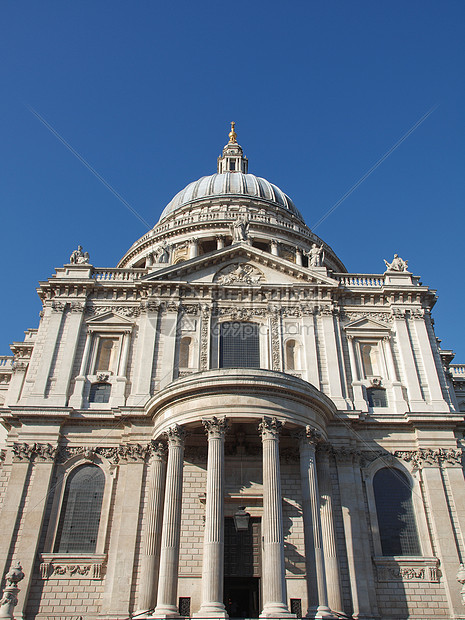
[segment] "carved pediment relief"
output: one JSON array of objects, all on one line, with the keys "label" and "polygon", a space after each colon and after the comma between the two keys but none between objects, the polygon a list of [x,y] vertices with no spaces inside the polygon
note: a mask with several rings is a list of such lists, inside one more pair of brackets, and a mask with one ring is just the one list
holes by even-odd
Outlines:
[{"label": "carved pediment relief", "polygon": [[364,335],[368,336],[373,335],[388,335],[391,329],[390,325],[383,322],[377,319],[369,317],[363,317],[350,322],[344,326],[344,328],[348,334],[355,335]]},{"label": "carved pediment relief", "polygon": [[220,269],[215,275],[213,281],[223,285],[251,285],[260,283],[266,280],[263,274],[258,268],[251,264],[246,262],[235,262]]},{"label": "carved pediment relief", "polygon": [[[120,308],[116,308],[112,311],[107,307],[93,307],[89,309],[91,316],[92,317],[86,321],[89,326],[114,326],[127,327],[132,326],[132,322],[128,317],[136,316],[138,313],[138,308],[133,307],[123,308],[122,307],[120,315]],[[122,313],[126,316],[121,316]]]}]

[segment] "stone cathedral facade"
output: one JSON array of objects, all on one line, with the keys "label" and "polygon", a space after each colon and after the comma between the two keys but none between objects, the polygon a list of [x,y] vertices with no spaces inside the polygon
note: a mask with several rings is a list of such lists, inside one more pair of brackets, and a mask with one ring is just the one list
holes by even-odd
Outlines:
[{"label": "stone cathedral facade", "polygon": [[24,341],[12,343],[13,356],[0,357],[0,419],[6,433],[0,461],[0,567],[3,576],[19,560],[24,573],[14,615],[24,620],[121,620],[129,618],[252,618],[465,619],[464,561],[465,487],[462,463],[465,399],[465,366],[452,364],[453,352],[441,350],[432,325],[435,293],[408,270],[407,262],[395,255],[382,274],[350,274],[331,248],[310,230],[290,198],[267,180],[251,175],[233,126],[215,173],[190,184],[170,201],[154,228],[133,244],[115,268],[96,268],[81,247],[38,288],[43,305],[39,327],[26,331]]}]

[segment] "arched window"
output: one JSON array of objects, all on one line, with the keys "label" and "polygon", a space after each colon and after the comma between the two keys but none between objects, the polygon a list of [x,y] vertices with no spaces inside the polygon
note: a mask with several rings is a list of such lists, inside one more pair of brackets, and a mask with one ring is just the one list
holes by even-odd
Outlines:
[{"label": "arched window", "polygon": [[294,340],[287,340],[285,344],[285,369],[292,371],[298,369],[298,343]]},{"label": "arched window", "polygon": [[94,403],[108,403],[110,399],[111,389],[111,384],[107,383],[93,383],[90,388],[89,398],[89,402]]},{"label": "arched window", "polygon": [[220,368],[260,368],[259,328],[259,325],[255,323],[245,322],[223,322],[220,327]]},{"label": "arched window", "polygon": [[68,478],[65,489],[55,545],[55,553],[95,553],[105,481],[105,477],[103,471],[95,465],[82,465],[73,471]]},{"label": "arched window", "polygon": [[370,407],[387,407],[388,405],[387,401],[386,390],[382,388],[371,387],[366,389],[367,393],[368,403]]},{"label": "arched window", "polygon": [[188,368],[191,366],[190,362],[191,358],[192,340],[190,337],[183,337],[180,342],[179,357],[179,368]]},{"label": "arched window", "polygon": [[421,555],[421,551],[419,541],[413,509],[411,485],[405,474],[395,468],[382,468],[374,475],[373,485],[382,551],[383,555],[391,556],[398,555]]}]

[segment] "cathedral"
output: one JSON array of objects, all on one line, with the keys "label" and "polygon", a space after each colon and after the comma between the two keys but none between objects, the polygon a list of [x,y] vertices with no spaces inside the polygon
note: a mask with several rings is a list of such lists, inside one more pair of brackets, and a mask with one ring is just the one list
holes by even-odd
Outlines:
[{"label": "cathedral", "polygon": [[107,620],[187,618],[303,618],[376,620],[465,619],[465,488],[462,453],[465,424],[465,365],[452,364],[453,352],[440,349],[431,314],[437,297],[396,253],[380,274],[350,273],[331,247],[310,230],[291,198],[269,181],[248,173],[248,163],[232,125],[228,141],[217,161],[217,172],[193,182],[176,194],[162,212],[157,224],[126,251],[115,269],[93,266],[91,248],[78,247],[47,281],[40,281],[38,292],[43,305],[38,328],[26,330],[24,341],[11,344],[13,355],[0,357],[0,419],[4,434],[0,454],[0,519],[1,617],[30,620]]}]

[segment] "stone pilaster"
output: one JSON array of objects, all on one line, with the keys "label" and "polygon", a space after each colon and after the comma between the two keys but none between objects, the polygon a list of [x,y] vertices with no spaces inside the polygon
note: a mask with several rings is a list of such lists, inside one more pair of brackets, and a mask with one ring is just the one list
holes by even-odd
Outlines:
[{"label": "stone pilaster", "polygon": [[[21,467],[20,478],[24,473],[28,465],[34,469],[31,473],[30,482],[27,488],[22,489],[22,493],[27,493],[28,510],[21,514],[22,532],[13,552],[14,559],[20,559],[24,570],[25,577],[18,598],[18,602],[15,612],[15,617],[19,620],[24,620],[30,587],[32,583],[34,563],[44,520],[45,510],[55,462],[56,448],[50,444],[28,444],[24,443],[14,445],[14,458],[13,469]],[[2,538],[4,537],[3,524],[3,511],[2,514]],[[8,544],[12,540],[8,538]]]},{"label": "stone pilaster", "polygon": [[154,609],[156,602],[156,588],[158,581],[159,561],[161,538],[161,533],[166,467],[165,448],[163,444],[154,442],[150,447],[151,455],[149,462],[148,495],[146,513],[145,528],[143,538],[143,547],[140,571],[140,580],[137,616],[143,618],[145,612]]},{"label": "stone pilaster", "polygon": [[[322,439],[319,432],[308,426],[299,433],[300,459],[305,546],[306,550],[309,609],[306,617],[319,618],[334,618],[328,605],[326,577],[320,516],[320,500],[317,476],[315,446]],[[312,583],[314,575],[317,583]],[[313,558],[314,566],[310,563]]]},{"label": "stone pilaster", "polygon": [[263,516],[262,525],[263,547],[263,609],[259,617],[270,618],[275,618],[291,616],[287,604],[287,597],[285,579],[283,523],[279,452],[279,434],[283,423],[275,418],[265,417],[259,427],[262,439],[263,453]]},{"label": "stone pilaster", "polygon": [[202,604],[197,616],[201,617],[224,618],[228,617],[223,601],[224,557],[224,438],[228,420],[215,418],[202,420],[208,435],[208,454],[204,546],[202,578]]},{"label": "stone pilaster", "polygon": [[[360,467],[355,453],[350,450],[341,449],[336,452],[340,494],[347,553],[353,612],[353,618],[360,620],[371,620],[375,614],[372,605],[370,597],[370,588],[374,594],[374,577],[368,536],[369,536],[363,500],[357,489],[361,484]],[[359,471],[356,476],[356,467]]]},{"label": "stone pilaster", "polygon": [[168,429],[167,433],[168,445],[168,456],[163,519],[157,601],[157,606],[153,614],[153,618],[163,618],[178,617],[177,596],[179,553],[181,517],[184,444],[185,433],[181,426],[175,425]]}]

